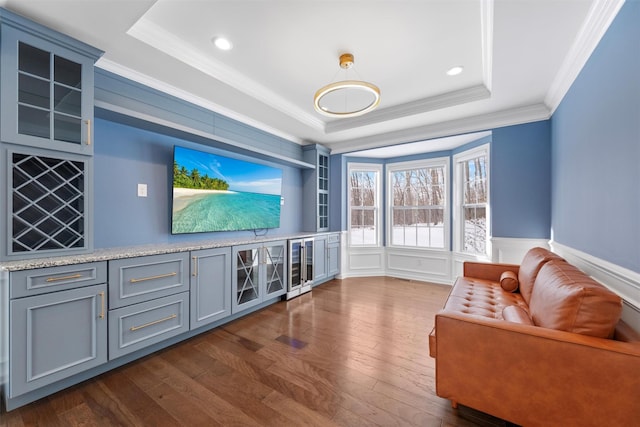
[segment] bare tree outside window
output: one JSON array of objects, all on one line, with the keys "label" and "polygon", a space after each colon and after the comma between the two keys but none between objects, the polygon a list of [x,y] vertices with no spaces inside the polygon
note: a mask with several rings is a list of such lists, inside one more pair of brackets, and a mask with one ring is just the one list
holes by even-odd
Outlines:
[{"label": "bare tree outside window", "polygon": [[441,166],[409,168],[401,170],[394,170],[390,173],[391,197],[391,214],[392,218],[391,243],[393,245],[434,248],[445,248],[445,204],[446,198],[445,175],[445,167]]},{"label": "bare tree outside window", "polygon": [[463,231],[462,248],[464,252],[468,252],[482,254],[486,253],[487,225],[487,181],[486,158],[485,154],[480,156],[461,162],[462,172],[463,197],[462,204],[464,223]]},{"label": "bare tree outside window", "polygon": [[378,204],[377,196],[378,190],[378,171],[368,171],[358,170],[351,172],[349,177],[350,201],[350,239],[351,245],[377,245],[378,226],[377,222]]}]

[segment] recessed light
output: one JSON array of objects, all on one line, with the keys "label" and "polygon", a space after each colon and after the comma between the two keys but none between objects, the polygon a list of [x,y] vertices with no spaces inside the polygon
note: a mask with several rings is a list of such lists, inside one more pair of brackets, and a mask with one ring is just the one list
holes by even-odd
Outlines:
[{"label": "recessed light", "polygon": [[464,67],[460,66],[457,66],[453,67],[446,72],[446,74],[450,76],[454,76],[458,75],[463,72]]},{"label": "recessed light", "polygon": [[213,42],[216,47],[221,50],[227,51],[232,49],[233,45],[232,44],[227,38],[218,36],[220,37],[215,37],[213,38]]}]

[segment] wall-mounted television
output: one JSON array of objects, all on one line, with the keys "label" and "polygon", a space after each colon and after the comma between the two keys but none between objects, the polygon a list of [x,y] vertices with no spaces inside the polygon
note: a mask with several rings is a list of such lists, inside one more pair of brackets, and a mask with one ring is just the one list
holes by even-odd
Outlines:
[{"label": "wall-mounted television", "polygon": [[280,226],[282,175],[281,169],[197,150],[174,146],[172,214],[172,234],[276,228]]}]

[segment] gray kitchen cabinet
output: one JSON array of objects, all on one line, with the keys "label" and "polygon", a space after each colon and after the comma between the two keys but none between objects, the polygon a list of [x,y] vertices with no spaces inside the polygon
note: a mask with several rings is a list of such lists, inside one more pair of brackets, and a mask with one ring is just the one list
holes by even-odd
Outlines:
[{"label": "gray kitchen cabinet", "polygon": [[190,323],[190,329],[195,329],[231,315],[231,247],[207,249],[191,252],[191,266]]},{"label": "gray kitchen cabinet", "polygon": [[0,192],[3,196],[0,220],[6,233],[0,233],[0,260],[7,260],[86,253],[92,251],[92,205],[94,89],[94,64],[103,52],[70,37],[52,30],[0,7],[0,151],[0,165],[7,171]]},{"label": "gray kitchen cabinet", "polygon": [[185,332],[189,331],[189,292],[184,292],[127,306],[109,311],[109,360],[131,353]]},{"label": "gray kitchen cabinet", "polygon": [[114,309],[160,297],[171,295],[189,290],[190,283],[189,272],[189,252],[174,253],[146,256],[109,261],[109,309]]},{"label": "gray kitchen cabinet", "polygon": [[122,356],[180,334],[189,331],[189,291],[190,287],[189,268],[189,252],[184,252],[138,257],[109,261],[109,360]]},{"label": "gray kitchen cabinet", "polygon": [[340,255],[340,234],[331,234],[328,236],[327,253],[327,276],[332,278],[340,273]]},{"label": "gray kitchen cabinet", "polygon": [[318,235],[314,237],[314,279],[313,284],[317,285],[335,277],[340,271],[340,234],[330,234]]},{"label": "gray kitchen cabinet", "polygon": [[326,280],[328,272],[327,254],[327,249],[328,241],[326,235],[321,235],[314,237],[314,252],[313,257],[314,275],[313,280],[315,284],[320,283]]},{"label": "gray kitchen cabinet", "polygon": [[107,362],[107,284],[100,284],[10,300],[10,342],[9,397],[15,397],[71,376]]},{"label": "gray kitchen cabinet", "polygon": [[0,9],[1,40],[0,87],[2,111],[0,133],[2,141],[17,144],[88,155],[93,154],[94,80],[94,64],[103,52],[79,41],[26,19],[5,9]]}]

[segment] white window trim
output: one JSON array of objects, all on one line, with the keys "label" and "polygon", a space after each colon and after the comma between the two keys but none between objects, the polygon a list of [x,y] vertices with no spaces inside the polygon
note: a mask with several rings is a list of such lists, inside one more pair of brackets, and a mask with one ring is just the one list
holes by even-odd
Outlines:
[{"label": "white window trim", "polygon": [[[450,175],[449,171],[450,165],[450,157],[440,157],[438,158],[433,158],[387,164],[385,168],[386,178],[386,232],[386,246],[397,248],[405,248],[428,251],[449,251],[450,247]],[[435,167],[438,166],[444,166],[445,186],[444,227],[444,231],[445,235],[443,248],[436,248],[415,246],[393,245],[391,236],[393,219],[392,210],[393,193],[391,174],[396,171],[401,170],[423,168]]]},{"label": "white window trim", "polygon": [[[361,248],[372,247],[382,247],[382,232],[383,224],[382,220],[383,204],[384,202],[382,198],[383,172],[383,167],[381,164],[369,163],[353,163],[349,162],[347,166],[347,217],[348,243],[349,247]],[[350,178],[353,171],[373,171],[377,172],[376,192],[376,213],[375,217],[376,227],[376,232],[375,236],[376,240],[376,244],[359,245],[352,245],[351,240],[351,182]]]},{"label": "white window trim", "polygon": [[[460,254],[471,255],[478,257],[490,257],[492,253],[491,242],[491,203],[490,199],[491,191],[490,164],[491,166],[490,149],[490,144],[488,143],[457,154],[453,156],[454,172],[454,197],[453,220],[454,227],[453,232],[453,251]],[[487,221],[487,229],[485,254],[478,254],[467,252],[463,252],[463,238],[462,227],[464,227],[464,222],[462,212],[462,189],[463,175],[460,163],[474,158],[482,155],[486,156],[487,203],[486,213]]]}]

